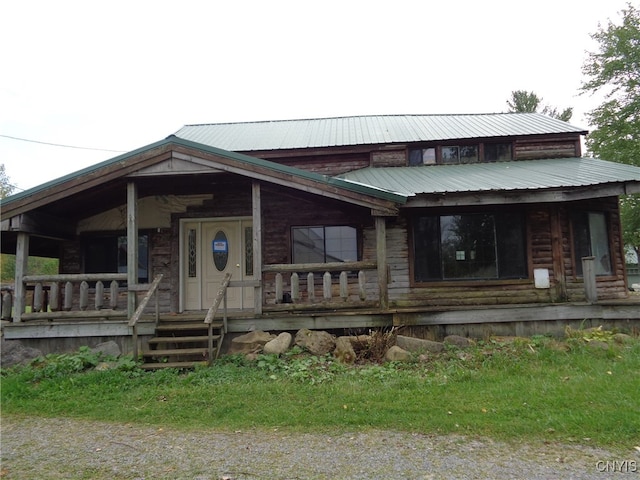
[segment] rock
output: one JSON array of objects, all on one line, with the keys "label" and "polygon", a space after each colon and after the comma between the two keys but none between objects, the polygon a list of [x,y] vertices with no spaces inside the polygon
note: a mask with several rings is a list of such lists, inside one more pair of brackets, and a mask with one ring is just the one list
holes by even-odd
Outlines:
[{"label": "rock", "polygon": [[396,345],[405,350],[412,352],[423,352],[438,353],[444,351],[444,344],[442,343],[429,340],[415,338],[398,335],[396,341]]},{"label": "rock", "polygon": [[407,351],[396,345],[390,347],[385,356],[386,361],[409,361],[411,358],[411,354]]},{"label": "rock", "polygon": [[0,351],[1,349],[0,365],[4,368],[8,368],[17,365],[25,365],[34,359],[43,356],[43,354],[40,350],[29,347],[25,347],[19,340],[7,340],[9,341],[2,340]]},{"label": "rock", "polygon": [[606,342],[598,340],[592,340],[587,343],[587,344],[589,348],[596,349],[608,350],[610,345]]},{"label": "rock", "polygon": [[273,354],[280,355],[284,353],[288,350],[291,345],[292,341],[292,335],[287,332],[283,332],[276,337],[265,344],[263,349],[263,353],[268,354]]},{"label": "rock", "polygon": [[471,339],[457,335],[450,335],[445,337],[443,343],[455,346],[459,348],[466,348],[471,346],[475,343]]},{"label": "rock", "polygon": [[334,351],[334,355],[339,361],[343,363],[350,364],[354,363],[356,359],[356,354],[353,345],[353,341],[358,337],[353,337],[341,336],[336,339],[336,346]]},{"label": "rock", "polygon": [[117,366],[117,364],[113,362],[99,362],[94,368],[94,370],[99,371],[105,371],[115,369]]},{"label": "rock", "polygon": [[275,336],[264,331],[257,330],[239,336],[232,339],[228,354],[247,353],[255,353],[261,351],[266,343],[272,340]]},{"label": "rock", "polygon": [[322,356],[334,351],[336,344],[334,337],[325,331],[314,331],[307,329],[301,329],[296,333],[295,340],[295,344],[305,349],[314,355]]},{"label": "rock", "polygon": [[619,333],[617,333],[613,335],[613,339],[616,344],[624,345],[633,343],[635,339],[631,336],[627,334]]},{"label": "rock", "polygon": [[98,344],[90,350],[94,353],[100,353],[104,356],[111,357],[119,357],[121,354],[121,350],[117,343],[113,341],[109,341]]}]

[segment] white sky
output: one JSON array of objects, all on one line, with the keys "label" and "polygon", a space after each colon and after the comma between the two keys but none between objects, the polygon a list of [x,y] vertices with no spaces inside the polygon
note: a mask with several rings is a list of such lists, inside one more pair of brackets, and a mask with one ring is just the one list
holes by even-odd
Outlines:
[{"label": "white sky", "polygon": [[[377,114],[506,112],[511,90],[534,90],[546,103],[559,108],[574,106],[573,124],[588,128],[584,113],[600,104],[600,99],[577,95],[587,51],[598,50],[590,35],[610,19],[618,24],[626,0],[539,0],[535,2],[480,0],[306,0],[121,1],[15,0],[0,4],[0,135],[67,145],[129,151],[162,139],[188,124]],[[114,153],[42,145],[0,137],[0,160],[14,185],[26,189],[118,155]]]}]

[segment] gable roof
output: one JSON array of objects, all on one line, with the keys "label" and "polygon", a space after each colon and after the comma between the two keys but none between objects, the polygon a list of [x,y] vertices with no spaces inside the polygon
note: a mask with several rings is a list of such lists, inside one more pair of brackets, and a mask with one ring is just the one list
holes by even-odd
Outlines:
[{"label": "gable roof", "polygon": [[587,134],[586,130],[539,113],[495,113],[491,114],[417,115],[373,115],[311,119],[189,125],[182,127],[175,135],[180,138],[232,151],[248,152],[253,151],[313,148],[438,141],[445,140],[549,134]]},{"label": "gable roof", "polygon": [[129,176],[147,170],[152,166],[180,154],[193,162],[193,157],[201,154],[209,159],[200,163],[202,168],[213,171],[214,158],[220,163],[216,169],[273,182],[307,191],[324,192],[333,196],[340,192],[345,201],[353,201],[348,197],[364,196],[372,200],[365,203],[373,208],[405,203],[407,198],[401,194],[343,179],[331,177],[239,153],[231,152],[172,136],[165,139],[53,180],[0,200],[3,220],[46,204],[57,198],[63,198],[98,186],[112,180]]},{"label": "gable roof", "polygon": [[562,188],[576,188],[618,183],[630,183],[629,189],[640,191],[640,167],[590,158],[559,158],[549,159],[454,165],[437,165],[406,167],[366,168],[342,174],[340,178],[362,183],[409,196],[416,196],[422,194],[440,194],[500,191],[535,190]]}]

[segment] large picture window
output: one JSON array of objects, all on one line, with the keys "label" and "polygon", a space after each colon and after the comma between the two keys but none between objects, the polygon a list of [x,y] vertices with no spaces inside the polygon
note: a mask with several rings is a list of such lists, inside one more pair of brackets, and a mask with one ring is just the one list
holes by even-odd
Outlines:
[{"label": "large picture window", "polygon": [[357,229],[350,226],[316,226],[312,227],[292,227],[293,263],[318,263],[337,262],[358,261]]},{"label": "large picture window", "polygon": [[526,247],[524,221],[522,214],[510,213],[484,213],[474,214],[430,216],[416,217],[413,223],[414,271],[414,281],[419,282],[457,280],[508,279],[527,278]]},{"label": "large picture window", "polygon": [[572,219],[573,238],[575,257],[575,266],[577,275],[581,276],[583,274],[582,265],[582,257],[595,256],[595,267],[596,275],[611,275],[612,271],[607,223],[605,214],[601,212],[580,212],[573,214]]},{"label": "large picture window", "polygon": [[[85,242],[85,273],[127,273],[127,236],[123,235],[101,235],[88,237]],[[141,283],[147,283],[149,280],[148,263],[148,235],[142,234],[138,236],[138,278]]]}]

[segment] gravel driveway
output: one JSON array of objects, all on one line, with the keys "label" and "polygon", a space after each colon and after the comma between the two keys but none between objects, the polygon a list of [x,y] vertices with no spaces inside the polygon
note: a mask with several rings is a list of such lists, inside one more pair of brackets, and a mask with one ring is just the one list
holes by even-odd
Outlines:
[{"label": "gravel driveway", "polygon": [[274,430],[223,432],[213,430],[187,431],[126,424],[117,424],[59,418],[54,419],[9,417],[1,419],[1,479],[179,479],[199,480],[284,479],[573,479],[638,478],[638,472],[620,473],[603,472],[607,461],[629,461],[628,465],[640,464],[637,450],[623,454],[577,445],[541,444],[536,445],[508,444],[459,436],[437,436],[381,431],[339,434],[296,433]]}]

